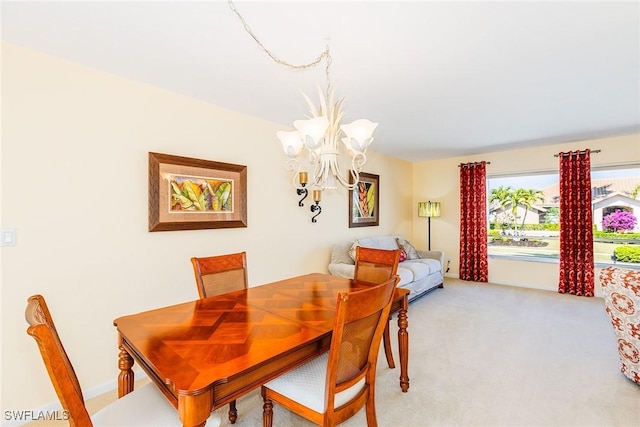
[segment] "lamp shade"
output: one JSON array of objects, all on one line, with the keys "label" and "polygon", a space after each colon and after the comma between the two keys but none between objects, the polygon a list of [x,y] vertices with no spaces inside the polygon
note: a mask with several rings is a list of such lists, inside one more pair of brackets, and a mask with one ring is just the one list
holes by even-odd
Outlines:
[{"label": "lamp shade", "polygon": [[426,202],[419,202],[418,207],[418,217],[441,217],[441,209],[440,202],[434,202],[428,201]]},{"label": "lamp shade", "polygon": [[378,124],[365,119],[359,119],[349,124],[341,125],[340,129],[344,132],[347,137],[342,139],[343,143],[349,148],[353,149],[356,153],[364,153],[373,140],[372,136],[373,132],[378,125]]},{"label": "lamp shade", "polygon": [[329,122],[324,116],[319,116],[311,119],[294,121],[293,125],[300,133],[303,137],[306,145],[309,150],[314,150],[320,147],[322,140],[329,126]]},{"label": "lamp shade", "polygon": [[298,131],[277,131],[276,134],[282,145],[283,149],[285,153],[289,158],[293,158],[297,157],[302,149],[303,145],[303,141]]}]

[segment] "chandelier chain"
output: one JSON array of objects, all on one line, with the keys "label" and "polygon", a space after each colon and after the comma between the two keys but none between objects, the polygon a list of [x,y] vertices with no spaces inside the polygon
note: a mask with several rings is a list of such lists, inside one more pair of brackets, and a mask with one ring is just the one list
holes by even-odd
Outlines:
[{"label": "chandelier chain", "polygon": [[[309,188],[313,189],[313,200],[316,204],[311,206],[311,213],[317,212],[311,222],[316,222],[315,217],[321,213],[320,202],[322,191],[336,188],[338,184],[349,190],[354,190],[360,181],[360,172],[366,161],[365,151],[373,140],[371,135],[378,124],[365,119],[361,119],[349,124],[342,125],[343,114],[341,110],[344,98],[334,103],[330,78],[332,59],[328,42],[325,50],[314,60],[305,64],[292,64],[278,57],[263,44],[238,10],[232,0],[226,0],[230,9],[237,17],[247,33],[261,49],[265,53],[277,64],[296,70],[305,70],[316,66],[325,61],[326,89],[326,96],[322,95],[322,90],[319,86],[320,106],[316,106],[303,92],[310,109],[311,117],[306,120],[298,120],[294,122],[295,131],[277,131],[276,135],[282,144],[284,151],[288,158],[286,166],[287,170],[294,172],[292,182],[298,196],[305,195],[297,204],[303,207],[303,200],[309,193]],[[307,148],[308,160],[305,164],[311,167],[312,171],[303,170],[303,164],[297,159],[303,148]],[[346,175],[340,161],[342,154],[347,154],[350,159],[350,172]],[[340,153],[340,140],[346,148]]]},{"label": "chandelier chain", "polygon": [[237,9],[232,0],[227,0],[229,7],[236,15],[241,22],[245,30],[265,53],[275,62],[291,69],[304,70],[317,66],[324,59],[326,62],[325,72],[326,76],[326,93],[329,94],[331,89],[330,80],[330,68],[332,61],[329,46],[327,45],[325,50],[314,60],[305,64],[292,64],[281,59],[265,47]]}]

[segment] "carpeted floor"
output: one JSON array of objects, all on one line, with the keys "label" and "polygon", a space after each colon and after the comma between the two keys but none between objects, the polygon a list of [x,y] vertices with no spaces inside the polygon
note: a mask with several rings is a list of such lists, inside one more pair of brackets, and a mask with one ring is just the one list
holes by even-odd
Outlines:
[{"label": "carpeted floor", "polygon": [[[592,426],[640,427],[640,388],[620,374],[616,340],[601,299],[569,296],[553,292],[461,281],[447,278],[444,289],[438,289],[411,304],[409,310],[410,355],[409,370],[411,385],[408,393],[401,393],[398,382],[399,368],[390,370],[381,351],[377,379],[376,396],[379,426],[523,426],[575,427]],[[261,426],[262,403],[257,389],[237,401],[239,418],[235,426]],[[274,425],[290,427],[308,426],[312,424],[274,405]],[[92,411],[114,398],[115,392],[87,402]],[[353,427],[366,426],[364,410],[342,425]],[[223,417],[223,425],[229,425],[224,407],[218,410]],[[39,427],[45,427],[45,423],[35,423]]]}]

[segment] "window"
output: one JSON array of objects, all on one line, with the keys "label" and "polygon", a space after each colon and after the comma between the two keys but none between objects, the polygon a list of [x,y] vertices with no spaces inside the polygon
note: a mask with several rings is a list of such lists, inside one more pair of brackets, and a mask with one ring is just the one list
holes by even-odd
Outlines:
[{"label": "window", "polygon": [[[515,175],[489,176],[487,180],[488,214],[488,251],[490,256],[503,256],[538,261],[559,259],[559,202],[558,171],[544,171]],[[592,169],[592,197],[594,232],[594,259],[597,264],[621,264],[640,268],[640,165],[633,165]]]}]

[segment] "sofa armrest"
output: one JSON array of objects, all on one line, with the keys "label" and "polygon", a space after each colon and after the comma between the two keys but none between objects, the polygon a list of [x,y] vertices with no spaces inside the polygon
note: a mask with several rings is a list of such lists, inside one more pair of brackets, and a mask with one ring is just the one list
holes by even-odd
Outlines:
[{"label": "sofa armrest", "polygon": [[438,260],[440,263],[443,270],[444,272],[444,267],[445,255],[443,251],[433,251],[421,250],[417,250],[417,251],[422,258],[426,258]]}]

